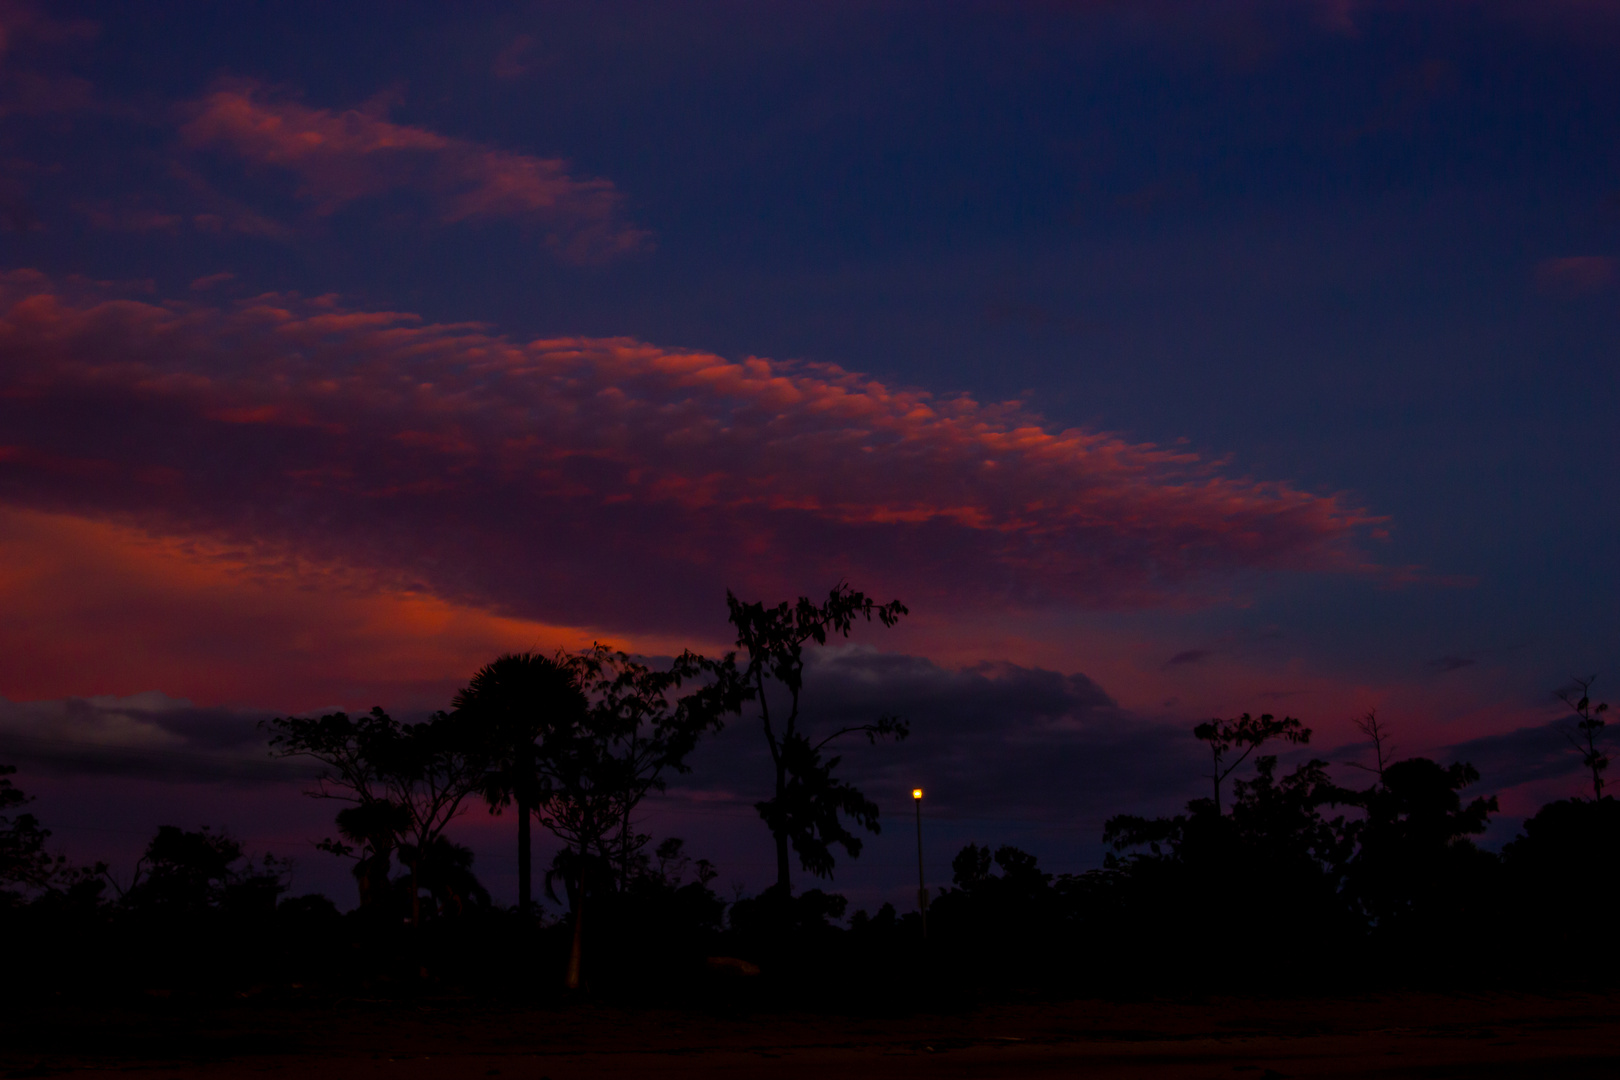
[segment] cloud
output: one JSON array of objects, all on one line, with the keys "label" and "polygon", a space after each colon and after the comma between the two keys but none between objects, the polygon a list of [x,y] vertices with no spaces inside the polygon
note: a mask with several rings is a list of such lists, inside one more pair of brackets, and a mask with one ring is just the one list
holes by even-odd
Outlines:
[{"label": "cloud", "polygon": [[1535,276],[1536,283],[1541,292],[1568,297],[1578,297],[1602,291],[1614,283],[1616,276],[1616,260],[1606,256],[1570,256],[1543,260],[1536,265]]},{"label": "cloud", "polygon": [[47,116],[84,111],[95,107],[92,85],[84,78],[39,67],[56,48],[89,40],[99,31],[95,23],[85,20],[62,20],[45,15],[38,4],[0,0],[0,118],[19,116]]},{"label": "cloud", "polygon": [[1582,771],[1581,757],[1571,746],[1566,735],[1572,726],[1563,719],[1543,724],[1522,727],[1503,733],[1479,737],[1449,746],[1437,758],[1443,762],[1460,761],[1471,763],[1477,768],[1489,790],[1502,790],[1530,782],[1571,776]]},{"label": "cloud", "polygon": [[1017,403],[995,405],[894,387],[833,366],[722,358],[623,339],[558,339],[516,343],[473,325],[427,325],[407,314],[349,309],[332,299],[266,295],[225,308],[178,300],[158,304],[73,293],[31,273],[12,274],[0,292],[0,500],[15,506],[134,522],[159,535],[202,536],[364,568],[382,581],[537,619],[632,629],[706,624],[727,584],[751,596],[825,587],[841,577],[935,605],[1135,606],[1198,601],[1223,592],[1233,573],[1255,570],[1367,571],[1351,542],[1368,515],[1339,499],[1230,475],[1193,454],[1077,429],[1053,430]]},{"label": "cloud", "polygon": [[1167,660],[1163,666],[1166,669],[1173,667],[1194,664],[1206,659],[1214,654],[1209,650],[1197,649],[1179,652]]},{"label": "cloud", "polygon": [[520,34],[515,37],[499,51],[492,66],[492,74],[498,79],[505,81],[520,79],[534,69],[537,63],[533,56],[536,42],[532,35]]},{"label": "cloud", "polygon": [[1430,661],[1428,667],[1442,673],[1447,673],[1473,666],[1476,662],[1474,658],[1454,655],[1446,655]]},{"label": "cloud", "polygon": [[[405,589],[377,588],[372,574],[295,559],[255,557],[253,551],[190,538],[154,537],[130,526],[0,508],[0,654],[0,687],[13,700],[127,694],[152,687],[205,704],[246,703],[290,711],[332,706],[429,710],[446,706],[451,694],[477,667],[504,650],[580,648],[602,633],[508,618]],[[685,641],[620,637],[627,647],[675,652]]]},{"label": "cloud", "polygon": [[[870,746],[862,739],[849,737],[829,748],[844,758],[840,771],[878,801],[923,786],[931,818],[1078,824],[1095,841],[1104,819],[1114,813],[1173,810],[1194,792],[1200,778],[1200,748],[1184,728],[1147,720],[1120,708],[1104,689],[1085,675],[1003,663],[982,663],[951,670],[922,657],[880,652],[865,646],[842,646],[809,652],[803,701],[806,730],[822,734],[891,713],[909,721],[912,735],[902,742]],[[701,749],[691,777],[680,780],[675,795],[749,804],[769,794],[770,770],[763,738],[751,712]]]},{"label": "cloud", "polygon": [[[913,733],[904,742],[874,746],[850,737],[830,749],[844,758],[841,774],[876,793],[925,785],[931,815],[960,818],[1007,815],[1030,821],[1060,821],[1079,815],[1098,824],[1108,814],[1179,806],[1199,781],[1199,748],[1184,729],[1144,720],[1122,709],[1086,675],[992,662],[952,670],[920,657],[843,645],[810,653],[804,694],[806,730],[823,734],[889,713],[908,719]],[[155,691],[136,694],[19,702],[0,699],[0,759],[62,776],[121,776],[250,785],[301,779],[312,771],[306,763],[271,759],[260,723],[275,711],[203,707]],[[763,739],[751,713],[702,745],[691,773],[679,779],[672,794],[681,801],[750,806],[769,792],[769,765]]]},{"label": "cloud", "polygon": [[180,133],[191,146],[225,149],[253,165],[285,170],[299,178],[298,196],[314,204],[318,213],[328,214],[354,201],[401,189],[428,197],[441,224],[510,219],[535,225],[545,232],[547,244],[566,260],[596,263],[648,247],[651,235],[622,219],[622,196],[611,180],[571,176],[566,161],[513,153],[386,120],[379,109],[325,110],[271,97],[252,83],[239,83],[213,91],[194,106]]},{"label": "cloud", "polygon": [[303,763],[272,759],[257,724],[271,714],[202,707],[152,691],[120,698],[113,696],[25,702],[0,701],[0,758],[62,775],[120,776],[156,779],[241,783],[284,782],[309,775],[311,769]]},{"label": "cloud", "polygon": [[78,19],[62,20],[45,15],[39,4],[20,0],[0,0],[0,58],[17,51],[20,46],[52,46],[82,42],[94,38],[98,32],[98,25],[90,20]]},{"label": "cloud", "polygon": [[138,233],[174,232],[183,224],[184,218],[181,214],[133,204],[116,205],[109,201],[104,200],[85,204],[79,208],[91,225],[104,230]]}]

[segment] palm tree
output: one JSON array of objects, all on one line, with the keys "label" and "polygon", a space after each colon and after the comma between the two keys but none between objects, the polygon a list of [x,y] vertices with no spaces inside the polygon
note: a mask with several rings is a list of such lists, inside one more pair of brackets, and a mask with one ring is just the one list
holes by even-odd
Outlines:
[{"label": "palm tree", "polygon": [[527,914],[532,906],[531,818],[547,792],[535,745],[549,730],[572,727],[586,711],[586,698],[579,685],[577,666],[561,654],[554,658],[531,652],[503,655],[479,670],[452,701],[458,716],[474,725],[476,741],[483,747],[489,766],[483,792],[493,814],[515,803],[518,821],[519,910]]}]

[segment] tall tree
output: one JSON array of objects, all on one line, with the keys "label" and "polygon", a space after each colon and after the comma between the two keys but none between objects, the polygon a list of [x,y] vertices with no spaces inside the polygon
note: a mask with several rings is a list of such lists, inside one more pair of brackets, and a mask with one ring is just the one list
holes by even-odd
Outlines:
[{"label": "tall tree", "polygon": [[1592,704],[1589,689],[1595,681],[1594,676],[1586,679],[1574,678],[1571,687],[1557,692],[1557,696],[1578,718],[1575,733],[1565,731],[1566,737],[1582,756],[1583,765],[1590,770],[1594,799],[1602,799],[1605,784],[1603,774],[1610,762],[1608,755],[1599,746],[1599,737],[1606,725],[1603,715],[1609,708],[1607,703]]},{"label": "tall tree", "polygon": [[[817,876],[830,876],[834,865],[833,844],[841,847],[852,857],[858,857],[863,842],[846,827],[840,814],[871,833],[879,832],[878,807],[851,785],[833,777],[840,758],[822,759],[822,750],[843,735],[862,733],[872,742],[888,737],[903,739],[910,731],[905,721],[887,715],[875,722],[845,726],[816,741],[800,728],[806,644],[825,645],[830,636],[848,636],[857,620],[877,620],[890,628],[909,610],[898,600],[881,605],[841,582],[819,606],[806,597],[767,608],[762,602],[744,603],[727,591],[729,617],[747,661],[741,676],[758,709],[774,769],[774,796],[755,805],[776,840],[777,890],[784,897],[791,894],[790,848],[799,855],[802,867]],[[778,698],[773,715],[772,695]]]},{"label": "tall tree", "polygon": [[488,768],[482,792],[494,814],[515,803],[517,826],[518,909],[527,915],[532,909],[531,818],[545,796],[545,777],[539,765],[537,744],[551,729],[571,729],[585,713],[586,699],[580,685],[581,667],[573,658],[526,653],[503,655],[481,668],[451,702],[459,721],[470,724],[469,736],[482,747]]}]

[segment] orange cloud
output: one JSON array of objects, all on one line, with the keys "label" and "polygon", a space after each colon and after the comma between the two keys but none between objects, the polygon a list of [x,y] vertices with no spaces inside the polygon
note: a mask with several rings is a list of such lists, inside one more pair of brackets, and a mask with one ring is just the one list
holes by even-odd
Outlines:
[{"label": "orange cloud", "polygon": [[[11,700],[136,693],[159,686],[205,705],[232,704],[296,710],[334,706],[444,707],[450,694],[477,667],[504,650],[578,648],[604,635],[597,631],[502,617],[414,590],[385,587],[348,567],[295,560],[270,560],[253,551],[199,540],[155,536],[129,526],[55,514],[0,509],[0,630],[0,686]],[[664,650],[672,643],[653,638],[626,643],[641,649]]]},{"label": "orange cloud", "polygon": [[1017,403],[993,404],[896,387],[839,368],[670,350],[627,339],[559,339],[517,343],[470,325],[424,325],[412,315],[344,309],[331,301],[267,295],[229,307],[74,295],[26,272],[0,286],[0,418],[13,451],[0,466],[0,501],[22,507],[135,522],[160,535],[203,536],[363,569],[379,582],[544,622],[643,631],[712,625],[725,587],[759,595],[824,587],[839,578],[956,610],[1005,605],[1123,607],[1208,599],[1235,572],[1259,569],[1367,570],[1351,539],[1372,518],[1340,499],[1232,475],[1193,454],[1078,429],[1055,430]]},{"label": "orange cloud", "polygon": [[270,98],[250,83],[215,90],[196,105],[181,132],[191,146],[224,148],[252,164],[286,170],[299,178],[298,194],[324,215],[356,200],[394,190],[411,190],[430,196],[442,224],[505,218],[533,223],[545,230],[548,244],[570,261],[602,261],[648,247],[650,235],[622,220],[622,196],[610,180],[572,176],[565,161],[517,154],[387,120],[377,110],[327,110]]}]

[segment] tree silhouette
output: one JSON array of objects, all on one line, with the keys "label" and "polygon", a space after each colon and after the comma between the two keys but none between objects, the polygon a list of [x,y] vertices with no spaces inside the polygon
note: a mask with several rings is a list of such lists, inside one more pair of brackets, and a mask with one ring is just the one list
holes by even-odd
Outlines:
[{"label": "tree silhouette", "polygon": [[50,834],[31,813],[11,814],[14,810],[31,802],[31,798],[15,787],[9,777],[17,772],[15,766],[0,766],[0,903],[19,903],[23,898],[19,889],[35,890],[47,887],[65,864],[63,858],[50,856],[44,848]]},{"label": "tree silhouette", "polygon": [[[687,650],[666,669],[655,669],[632,659],[629,655],[598,644],[573,658],[588,692],[591,727],[610,736],[609,754],[615,760],[620,787],[616,838],[601,846],[601,853],[617,866],[620,889],[628,888],[637,854],[650,838],[635,831],[632,813],[648,792],[665,790],[667,772],[689,773],[687,760],[703,734],[721,729],[727,715],[738,712],[746,695],[731,654],[715,662]],[[676,693],[688,684],[695,684],[685,695]]]},{"label": "tree silhouette", "polygon": [[[1212,753],[1213,767],[1210,777],[1213,783],[1215,813],[1222,813],[1221,785],[1254,749],[1273,738],[1281,738],[1293,744],[1308,744],[1311,733],[1299,720],[1286,717],[1279,721],[1271,714],[1263,714],[1256,719],[1245,713],[1238,718],[1227,720],[1215,719],[1196,726],[1193,732],[1196,738],[1207,743]],[[1242,751],[1228,763],[1227,758],[1234,750]]]},{"label": "tree silhouette", "polygon": [[1442,766],[1427,758],[1410,758],[1387,766],[1382,784],[1357,796],[1366,816],[1356,832],[1358,848],[1348,867],[1348,886],[1366,918],[1377,929],[1417,944],[1457,931],[1482,898],[1477,884],[1491,858],[1468,839],[1486,830],[1489,815],[1497,810],[1496,797],[1477,797],[1464,805],[1459,792],[1479,780],[1479,772],[1466,762]]},{"label": "tree silhouette", "polygon": [[1502,849],[1518,909],[1518,930],[1532,948],[1532,961],[1539,964],[1560,960],[1565,970],[1587,978],[1610,969],[1605,915],[1620,890],[1620,803],[1610,795],[1599,799],[1576,798],[1549,803],[1524,822],[1522,833]]},{"label": "tree silhouette", "polygon": [[411,844],[402,845],[399,853],[402,862],[412,870],[411,882],[417,883],[432,901],[434,914],[438,916],[460,916],[470,908],[487,908],[491,901],[490,895],[473,873],[474,854],[470,848],[453,842],[442,834],[435,837],[426,849],[419,849]]},{"label": "tree silhouette", "polygon": [[335,817],[341,839],[326,838],[316,844],[317,849],[356,860],[354,871],[361,908],[369,910],[387,903],[391,895],[390,878],[393,854],[399,845],[399,837],[408,834],[410,827],[409,814],[403,806],[387,800],[372,800],[341,809]]},{"label": "tree silhouette", "polygon": [[[352,829],[404,824],[392,837],[392,849],[430,850],[473,793],[482,789],[488,770],[479,748],[468,739],[466,729],[444,713],[435,713],[424,723],[402,724],[377,707],[364,717],[352,718],[342,711],[315,718],[282,717],[267,721],[272,753],[282,756],[305,756],[323,763],[309,796],[342,800],[367,809],[363,825],[350,818]],[[411,919],[414,926],[421,923],[421,859],[411,864]],[[320,847],[338,854],[353,854],[352,848],[341,841],[327,839]],[[375,835],[368,837],[373,859],[380,856]]]},{"label": "tree silhouette", "polygon": [[284,891],[288,864],[267,854],[258,864],[245,860],[241,844],[227,834],[213,832],[206,826],[190,832],[169,824],[160,827],[137,862],[129,886],[120,892],[121,903],[128,908],[176,918],[195,917],[215,909],[244,913],[273,911],[278,896]]},{"label": "tree silhouette", "polygon": [[1369,741],[1374,751],[1374,766],[1368,766],[1358,762],[1345,762],[1351,767],[1376,774],[1382,784],[1386,767],[1386,759],[1393,751],[1393,746],[1386,746],[1390,737],[1389,725],[1378,718],[1375,710],[1370,710],[1365,716],[1351,721],[1354,725]]},{"label": "tree silhouette", "polygon": [[1599,735],[1607,725],[1602,716],[1609,708],[1607,703],[1592,704],[1589,691],[1597,676],[1585,679],[1573,678],[1571,687],[1557,692],[1556,696],[1579,718],[1575,733],[1565,732],[1566,737],[1582,756],[1582,762],[1591,772],[1594,799],[1602,799],[1605,784],[1602,775],[1609,765],[1609,756],[1598,747]]},{"label": "tree silhouette", "polygon": [[[612,882],[612,863],[621,861],[620,885],[627,884],[629,862],[646,840],[634,830],[633,811],[648,791],[662,789],[666,771],[686,772],[686,761],[703,733],[719,728],[725,715],[738,709],[744,694],[731,656],[717,663],[686,651],[665,670],[656,670],[619,651],[598,645],[572,658],[589,705],[571,721],[549,725],[541,736],[537,763],[544,787],[537,811],[544,826],[565,843],[572,854],[555,865],[553,873],[574,869],[578,875],[568,893],[575,927],[566,979],[569,990],[582,985],[586,901],[593,881]],[[689,681],[698,684],[686,694],[676,694]]]},{"label": "tree silhouette", "polygon": [[[857,858],[863,843],[841,822],[841,813],[871,833],[879,833],[878,808],[851,785],[832,778],[840,758],[823,761],[820,752],[834,740],[851,733],[865,734],[870,742],[889,736],[902,740],[910,731],[905,721],[887,715],[874,723],[845,726],[815,743],[799,728],[805,644],[824,645],[832,634],[848,637],[856,620],[877,617],[883,626],[892,627],[908,610],[898,599],[882,606],[841,582],[820,606],[803,597],[768,608],[762,602],[744,603],[727,591],[728,615],[747,660],[742,678],[752,699],[756,702],[774,767],[774,796],[755,805],[776,840],[777,890],[784,898],[792,893],[788,848],[799,855],[802,867],[817,876],[830,877],[834,864],[831,848],[836,844]],[[786,706],[773,718],[768,688],[774,683],[786,697]]]},{"label": "tree silhouette", "polygon": [[517,824],[518,907],[522,913],[530,913],[532,904],[531,817],[545,796],[545,778],[537,760],[537,743],[552,728],[573,726],[584,712],[587,703],[579,684],[581,673],[578,663],[560,655],[555,658],[527,652],[519,654],[505,654],[481,668],[451,702],[459,722],[471,724],[470,737],[482,748],[488,769],[482,792],[494,814],[515,803]]}]

